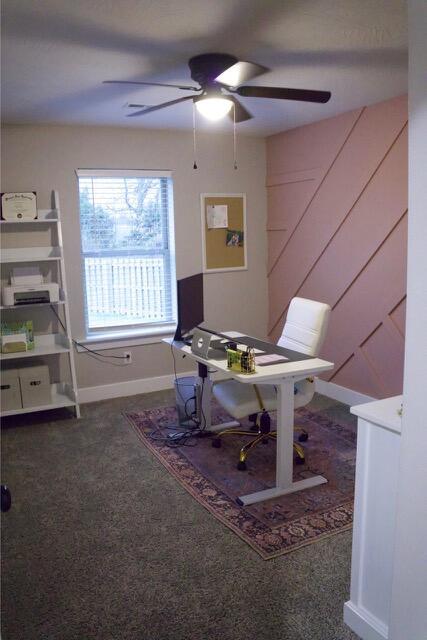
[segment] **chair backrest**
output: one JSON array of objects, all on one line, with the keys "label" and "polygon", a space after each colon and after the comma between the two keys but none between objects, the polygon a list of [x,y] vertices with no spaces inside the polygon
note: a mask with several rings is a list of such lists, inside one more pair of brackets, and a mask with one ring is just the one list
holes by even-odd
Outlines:
[{"label": "chair backrest", "polygon": [[302,298],[295,297],[291,300],[282,334],[278,341],[278,345],[290,349],[314,356],[318,355],[325,339],[331,309],[329,305],[324,303]]}]

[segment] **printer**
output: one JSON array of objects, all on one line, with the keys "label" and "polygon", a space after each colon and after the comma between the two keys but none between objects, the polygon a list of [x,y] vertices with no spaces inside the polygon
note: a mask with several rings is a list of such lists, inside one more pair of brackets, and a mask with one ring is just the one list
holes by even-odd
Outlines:
[{"label": "printer", "polygon": [[21,267],[12,269],[10,280],[10,285],[3,287],[2,294],[3,306],[18,306],[37,303],[53,303],[59,301],[59,285],[55,283],[43,281],[43,277],[38,267]]}]

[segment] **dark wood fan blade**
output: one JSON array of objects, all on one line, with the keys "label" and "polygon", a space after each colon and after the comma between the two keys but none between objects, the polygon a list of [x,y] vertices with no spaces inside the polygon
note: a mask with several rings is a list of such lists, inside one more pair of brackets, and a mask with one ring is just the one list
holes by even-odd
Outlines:
[{"label": "dark wood fan blade", "polygon": [[201,89],[195,86],[177,85],[171,84],[150,82],[136,81],[131,81],[109,80],[105,80],[102,84],[116,84],[135,85],[156,86],[177,88],[183,90],[199,91]]},{"label": "dark wood fan blade", "polygon": [[328,91],[297,89],[257,86],[242,86],[237,88],[234,92],[241,96],[291,100],[311,102],[322,103],[327,103],[332,94]]},{"label": "dark wood fan blade", "polygon": [[[235,106],[235,113],[236,123],[238,123],[249,120],[253,117],[249,111],[242,105],[238,99],[233,96],[227,95],[227,98],[232,100]],[[229,118],[233,121],[234,119],[233,108],[228,114]]]},{"label": "dark wood fan blade", "polygon": [[193,100],[193,96],[188,96],[180,98],[167,102],[157,105],[152,106],[127,115],[127,117],[132,117],[144,115],[182,102],[190,100]]},{"label": "dark wood fan blade", "polygon": [[236,87],[268,71],[268,68],[251,62],[242,61],[238,61],[215,78],[215,81],[226,86]]}]

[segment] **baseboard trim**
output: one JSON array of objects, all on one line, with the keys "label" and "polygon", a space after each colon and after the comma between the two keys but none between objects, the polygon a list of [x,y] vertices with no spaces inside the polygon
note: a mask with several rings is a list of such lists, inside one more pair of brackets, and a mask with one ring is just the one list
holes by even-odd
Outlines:
[{"label": "baseboard trim", "polygon": [[[78,392],[79,402],[83,404],[112,398],[123,397],[163,390],[173,388],[174,382],[174,375],[165,375],[156,377],[132,380],[111,384],[80,388]],[[186,374],[191,376],[191,373]]]},{"label": "baseboard trim", "polygon": [[[173,388],[174,384],[175,376],[172,374],[156,377],[139,379],[98,386],[79,388],[78,393],[79,404],[82,404],[119,397],[123,397],[164,390]],[[216,381],[227,378],[227,376],[219,372],[212,373],[212,380]],[[196,371],[179,372],[178,377],[187,376],[197,376]]]},{"label": "baseboard trim", "polygon": [[364,640],[388,640],[388,626],[364,609],[356,606],[350,601],[349,601],[344,604],[344,623],[353,630],[358,636]]},{"label": "baseboard trim", "polygon": [[316,378],[315,381],[315,390],[320,394],[336,400],[350,406],[371,402],[378,399],[342,386]]},{"label": "baseboard trim", "polygon": [[[80,404],[88,403],[112,398],[123,397],[169,389],[172,389],[174,385],[174,375],[165,375],[156,377],[132,380],[111,384],[80,388],[78,394]],[[344,387],[316,378],[315,383],[316,392],[341,402],[350,406],[370,402],[377,399]],[[216,374],[212,376],[215,381],[225,376]],[[178,375],[196,375],[195,372],[185,372]]]}]

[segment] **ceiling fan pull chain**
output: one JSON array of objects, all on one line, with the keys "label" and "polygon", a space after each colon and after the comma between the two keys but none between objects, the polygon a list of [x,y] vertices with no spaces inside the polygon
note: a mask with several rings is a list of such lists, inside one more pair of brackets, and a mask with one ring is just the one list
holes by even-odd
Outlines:
[{"label": "ceiling fan pull chain", "polygon": [[196,145],[196,113],[195,104],[193,101],[192,105],[193,111],[193,158],[194,162],[193,163],[193,169],[198,169],[197,160],[196,161],[197,156]]},{"label": "ceiling fan pull chain", "polygon": [[234,102],[233,105],[233,142],[234,162],[234,168],[236,171],[238,167],[237,164],[237,147],[236,126],[236,107]]}]

